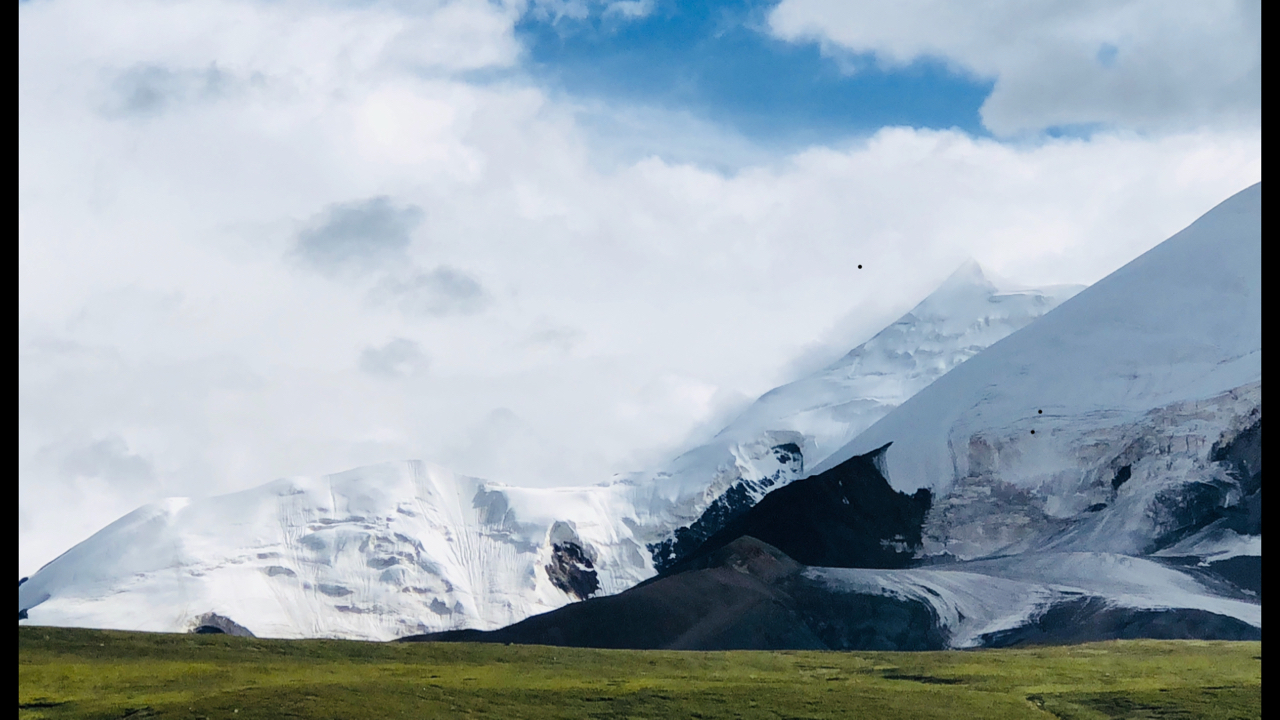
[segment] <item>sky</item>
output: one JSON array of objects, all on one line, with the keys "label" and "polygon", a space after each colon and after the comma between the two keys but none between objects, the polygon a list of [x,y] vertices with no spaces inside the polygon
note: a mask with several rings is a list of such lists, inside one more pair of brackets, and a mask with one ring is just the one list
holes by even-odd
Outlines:
[{"label": "sky", "polygon": [[807,0],[708,2],[645,0],[308,0],[38,0],[19,3],[19,573],[25,575],[136,506],[171,496],[205,496],[249,488],[282,476],[319,474],[414,457],[497,482],[543,486],[596,483],[659,463],[713,434],[759,394],[831,362],[907,311],[969,257],[1010,282],[1028,286],[1095,282],[1261,177],[1260,2],[1145,0],[998,2]]}]

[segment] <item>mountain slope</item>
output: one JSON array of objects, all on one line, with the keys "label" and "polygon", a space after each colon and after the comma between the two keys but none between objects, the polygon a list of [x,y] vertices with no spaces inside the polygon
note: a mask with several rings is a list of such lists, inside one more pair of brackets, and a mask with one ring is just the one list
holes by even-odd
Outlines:
[{"label": "mountain slope", "polygon": [[766,393],[707,444],[683,455],[666,466],[630,479],[633,483],[683,487],[692,492],[704,488],[709,502],[682,506],[687,511],[667,537],[649,545],[656,570],[669,568],[779,484],[738,460],[738,448],[766,437],[784,438],[780,431],[792,431],[792,441],[775,449],[799,461],[788,480],[803,475],[806,466],[812,468],[908,398],[994,342],[1026,326],[1083,288],[1073,285],[1005,292],[988,279],[976,262],[968,261],[950,276],[935,292],[890,326],[821,371]]},{"label": "mountain slope", "polygon": [[815,468],[815,473],[892,441],[886,460],[889,479],[901,491],[930,488],[936,497],[925,527],[925,554],[970,558],[1035,550],[1088,551],[1145,554],[1212,540],[1217,548],[1251,548],[1250,535],[1260,535],[1261,419],[1261,184],[1228,199],[1177,234],[1045,315],[1041,320],[996,343],[910,399]]}]

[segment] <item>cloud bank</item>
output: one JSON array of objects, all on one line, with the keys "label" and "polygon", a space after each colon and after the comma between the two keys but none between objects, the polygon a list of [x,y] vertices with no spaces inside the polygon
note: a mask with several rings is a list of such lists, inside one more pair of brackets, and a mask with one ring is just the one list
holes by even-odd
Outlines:
[{"label": "cloud bank", "polygon": [[1202,2],[1195,0],[1085,0],[1027,3],[993,0],[959,3],[942,0],[913,0],[889,3],[845,0],[784,0],[769,14],[768,27],[777,37],[795,42],[818,41],[835,53],[872,54],[878,63],[900,67],[924,58],[942,60],[960,71],[995,80],[995,87],[980,111],[986,127],[1003,136],[1064,126],[1101,126],[1160,131],[1224,125],[1256,126],[1260,122],[1261,54],[1261,0]]}]

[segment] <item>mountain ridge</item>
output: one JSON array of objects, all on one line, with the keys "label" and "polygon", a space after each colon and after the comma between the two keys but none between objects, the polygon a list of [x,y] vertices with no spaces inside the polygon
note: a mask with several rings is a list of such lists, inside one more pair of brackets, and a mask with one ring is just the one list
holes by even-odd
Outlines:
[{"label": "mountain ridge", "polygon": [[[1137,261],[1104,280],[1104,291],[1063,296],[1031,292],[1001,294],[977,267],[964,267],[910,313],[820,372],[767,393],[712,441],[654,470],[595,487],[538,489],[502,486],[418,461],[389,463],[316,478],[288,478],[230,495],[142,507],[69,550],[19,586],[20,622],[174,631],[195,630],[211,615],[261,636],[384,639],[463,628],[495,629],[538,616],[664,582],[656,575],[715,554],[730,534],[776,525],[788,513],[805,513],[834,528],[843,521],[817,501],[763,500],[803,496],[813,480],[862,456],[919,524],[911,533],[870,539],[911,560],[889,568],[808,566],[800,595],[879,615],[923,646],[983,644],[1061,617],[1082,617],[1102,629],[1141,623],[1192,622],[1200,611],[1261,629],[1260,595],[1248,589],[1260,570],[1260,256],[1260,185],[1244,191]],[[858,632],[891,641],[875,627],[834,624],[827,646],[856,647]],[[770,587],[753,590],[763,603],[743,616],[771,622]],[[719,579],[703,589],[732,602]],[[909,624],[926,615],[939,634]],[[721,617],[717,637],[738,632]]]}]

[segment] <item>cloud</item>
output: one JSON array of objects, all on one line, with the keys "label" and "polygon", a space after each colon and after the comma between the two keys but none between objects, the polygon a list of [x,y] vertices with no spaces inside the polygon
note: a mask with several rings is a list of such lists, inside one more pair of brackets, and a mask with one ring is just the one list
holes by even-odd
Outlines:
[{"label": "cloud", "polygon": [[365,200],[333,204],[311,221],[310,226],[299,233],[291,254],[307,267],[332,279],[374,276],[378,278],[367,296],[373,304],[394,307],[407,316],[438,316],[474,314],[488,306],[492,298],[479,281],[461,270],[443,264],[427,271],[411,260],[409,251],[413,232],[421,223],[424,214],[417,205],[397,205],[388,196],[377,196]]},{"label": "cloud", "polygon": [[607,15],[616,14],[628,19],[635,19],[645,17],[652,13],[654,8],[652,0],[614,0],[607,3],[604,13]]},{"label": "cloud", "polygon": [[[475,80],[464,68],[507,68],[517,57],[510,8],[485,2],[359,5],[291,2],[54,2],[19,5],[18,297],[20,573],[35,567],[135,506],[172,494],[205,495],[244,489],[285,475],[319,474],[401,458],[421,458],[498,481],[534,485],[594,483],[662,458],[785,378],[788,362],[817,338],[840,337],[853,346],[908,310],[970,254],[998,273],[1032,284],[1095,281],[1261,176],[1261,130],[1228,126],[1143,134],[1106,130],[1087,137],[1004,143],[959,132],[886,128],[856,142],[783,153],[751,148],[738,163],[714,165],[714,126],[698,128],[708,141],[672,138],[652,123],[642,152],[616,152],[631,131],[588,131],[573,102],[512,75]],[[231,78],[271,78],[253,93],[227,92],[215,102],[170,101],[138,123],[105,116],[101,108],[129,67],[206,68],[213,64]],[[129,483],[67,472],[133,467],[130,455],[149,462],[153,476]],[[441,12],[479,33],[474,50],[457,42]],[[676,141],[713,149],[686,162],[669,153]],[[430,372],[422,372],[411,351],[430,352]],[[644,130],[647,115],[617,109]]]},{"label": "cloud", "polygon": [[538,329],[528,334],[522,345],[526,347],[544,347],[553,348],[566,353],[571,351],[582,339],[582,332],[574,328],[561,326],[551,326]]},{"label": "cloud", "polygon": [[175,68],[160,64],[143,62],[119,72],[111,83],[108,97],[103,106],[104,115],[115,119],[148,118],[196,103],[211,102],[244,96],[251,92],[266,90],[269,82],[261,73],[255,73],[249,77],[238,77],[213,62],[202,68]]},{"label": "cloud", "polygon": [[474,314],[486,308],[490,301],[489,295],[478,281],[461,271],[447,266],[441,266],[429,271],[414,268],[405,274],[389,274],[380,281],[369,294],[376,303],[393,305],[406,315],[415,316],[434,316]]},{"label": "cloud", "polygon": [[153,65],[141,65],[121,74],[114,83],[118,94],[117,102],[112,110],[120,114],[155,114],[165,109],[178,95],[185,94],[185,83],[171,71],[164,67]]},{"label": "cloud", "polygon": [[74,449],[63,455],[59,464],[61,470],[68,478],[100,478],[119,484],[136,485],[154,480],[155,472],[151,463],[144,457],[131,453],[128,444],[117,434]]},{"label": "cloud", "polygon": [[820,42],[834,53],[873,54],[880,64],[897,68],[923,60],[940,60],[960,71],[996,81],[981,111],[984,124],[999,136],[1064,126],[1098,125],[1160,131],[1227,125],[1260,125],[1261,79],[1261,0],[1210,3],[1193,0],[1063,0],[1038,4],[1000,1],[959,3],[935,0],[887,3],[840,0],[783,0],[770,14],[768,24],[773,35],[792,42]]},{"label": "cloud", "polygon": [[406,377],[425,370],[428,364],[428,359],[417,342],[403,338],[395,338],[380,347],[367,347],[361,353],[359,360],[359,368],[364,372],[377,377],[398,378]]},{"label": "cloud", "polygon": [[533,17],[558,21],[566,18],[579,21],[587,19],[594,15],[606,17],[616,17],[624,21],[646,17],[653,12],[654,4],[652,0],[533,0],[528,11]]},{"label": "cloud", "polygon": [[98,530],[108,521],[155,499],[159,473],[147,453],[135,450],[125,438],[115,432],[95,439],[73,429],[56,440],[35,447],[27,433],[20,431],[19,445],[24,448],[19,462],[19,535],[18,560],[24,574],[29,574],[75,542]]},{"label": "cloud", "polygon": [[414,229],[421,223],[423,216],[421,209],[413,205],[397,206],[385,195],[364,200],[333,204],[312,221],[309,227],[299,233],[293,252],[306,265],[324,274],[331,276],[349,272],[364,274],[405,259]]}]

